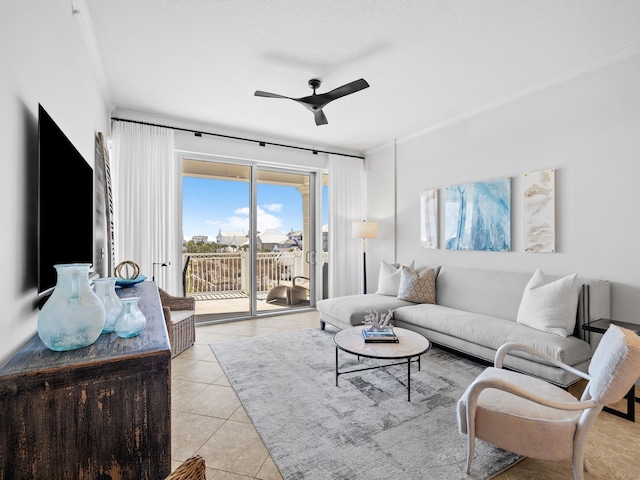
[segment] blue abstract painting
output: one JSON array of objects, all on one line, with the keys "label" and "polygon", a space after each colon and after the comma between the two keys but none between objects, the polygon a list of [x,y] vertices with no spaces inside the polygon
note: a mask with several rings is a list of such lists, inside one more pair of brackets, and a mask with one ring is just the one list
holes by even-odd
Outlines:
[{"label": "blue abstract painting", "polygon": [[445,240],[447,249],[454,250],[511,251],[511,182],[509,177],[495,180],[477,182],[447,187],[445,197]]}]

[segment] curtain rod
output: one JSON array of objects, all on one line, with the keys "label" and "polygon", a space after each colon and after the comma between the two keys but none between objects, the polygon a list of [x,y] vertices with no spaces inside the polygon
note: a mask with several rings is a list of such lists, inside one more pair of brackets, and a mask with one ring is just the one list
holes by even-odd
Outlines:
[{"label": "curtain rod", "polygon": [[112,117],[111,120],[158,127],[169,128],[175,130],[193,133],[197,136],[201,137],[203,134],[213,136],[256,143],[263,147],[267,145],[294,149],[312,152],[315,156],[319,153],[323,153],[347,157],[363,159],[366,157],[336,152],[322,150],[283,144],[246,138],[202,131],[164,125],[146,122]]}]

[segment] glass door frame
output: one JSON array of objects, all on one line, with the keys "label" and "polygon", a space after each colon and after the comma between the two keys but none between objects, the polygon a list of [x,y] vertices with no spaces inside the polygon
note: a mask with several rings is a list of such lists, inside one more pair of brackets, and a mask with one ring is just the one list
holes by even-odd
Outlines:
[{"label": "glass door frame", "polygon": [[183,160],[189,160],[229,164],[250,168],[249,211],[250,220],[249,227],[251,232],[257,232],[258,194],[258,171],[268,171],[309,176],[309,239],[308,250],[303,261],[309,261],[309,274],[310,282],[309,305],[297,306],[280,310],[274,310],[258,311],[258,303],[257,286],[255,281],[257,270],[257,244],[253,234],[249,243],[250,259],[249,263],[250,287],[249,311],[239,312],[238,316],[231,316],[204,323],[220,323],[269,316],[285,314],[296,311],[315,310],[317,299],[321,298],[319,289],[322,288],[322,269],[317,267],[317,258],[321,259],[322,251],[318,257],[318,247],[322,248],[322,240],[320,236],[322,231],[322,176],[327,173],[325,168],[316,169],[306,166],[278,164],[255,160],[242,159],[224,156],[182,151],[178,156],[182,165]]},{"label": "glass door frame", "polygon": [[[317,203],[318,183],[321,179],[322,172],[308,169],[288,166],[275,166],[262,163],[252,164],[251,181],[250,227],[253,231],[257,231],[258,186],[258,172],[263,171],[287,174],[304,175],[309,176],[309,203],[308,207],[309,223],[309,232],[303,232],[309,236],[307,253],[303,252],[303,261],[309,261],[309,305],[297,307],[293,306],[286,309],[274,311],[258,311],[257,285],[255,281],[251,282],[251,317],[279,315],[292,311],[315,309],[318,288],[317,249],[318,241],[317,234],[318,230],[317,225],[322,219],[318,214],[316,207]],[[257,255],[257,242],[253,241],[250,243],[251,259],[251,278],[256,279]]]}]

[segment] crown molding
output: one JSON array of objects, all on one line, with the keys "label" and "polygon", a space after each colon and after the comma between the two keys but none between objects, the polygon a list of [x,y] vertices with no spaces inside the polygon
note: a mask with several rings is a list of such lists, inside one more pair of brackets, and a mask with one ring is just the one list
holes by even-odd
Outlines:
[{"label": "crown molding", "polygon": [[89,15],[89,11],[85,0],[71,0],[71,13],[77,20],[80,26],[89,56],[90,62],[93,68],[100,91],[106,104],[111,102],[111,97],[106,75],[99,51],[97,45],[94,29]]},{"label": "crown molding", "polygon": [[373,154],[393,147],[398,144],[406,143],[415,139],[422,137],[446,127],[478,115],[534,93],[541,91],[553,86],[578,77],[582,75],[590,72],[618,62],[640,53],[640,43],[635,43],[623,49],[557,75],[486,104],[464,113],[414,133],[398,139],[395,143],[391,141],[369,149],[364,152],[365,156]]}]

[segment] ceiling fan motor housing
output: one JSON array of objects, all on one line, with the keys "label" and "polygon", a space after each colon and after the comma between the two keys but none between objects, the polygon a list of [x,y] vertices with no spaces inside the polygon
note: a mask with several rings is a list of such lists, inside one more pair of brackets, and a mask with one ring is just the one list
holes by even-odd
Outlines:
[{"label": "ceiling fan motor housing", "polygon": [[308,83],[309,87],[313,89],[315,94],[315,90],[320,87],[321,83],[321,80],[317,79],[310,79]]}]

